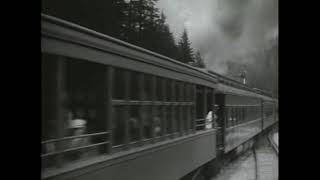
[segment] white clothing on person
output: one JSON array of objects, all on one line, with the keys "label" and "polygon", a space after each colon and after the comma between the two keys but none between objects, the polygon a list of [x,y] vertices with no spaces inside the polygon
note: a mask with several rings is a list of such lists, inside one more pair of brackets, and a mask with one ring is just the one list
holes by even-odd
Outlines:
[{"label": "white clothing on person", "polygon": [[209,111],[206,117],[206,129],[211,129],[212,127],[212,111]]}]

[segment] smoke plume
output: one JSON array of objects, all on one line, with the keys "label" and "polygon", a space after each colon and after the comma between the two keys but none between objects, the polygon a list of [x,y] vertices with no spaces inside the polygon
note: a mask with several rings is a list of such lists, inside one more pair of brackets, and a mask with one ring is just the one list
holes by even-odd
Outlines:
[{"label": "smoke plume", "polygon": [[230,64],[238,64],[238,67],[246,67],[250,66],[263,70],[262,64],[266,49],[272,49],[276,42],[278,35],[278,0],[202,0],[198,1],[190,0],[159,0],[158,7],[163,10],[167,17],[168,23],[177,40],[180,36],[183,28],[187,28],[193,49],[199,49],[204,59],[208,69],[212,70],[221,74],[228,74],[230,70]]}]

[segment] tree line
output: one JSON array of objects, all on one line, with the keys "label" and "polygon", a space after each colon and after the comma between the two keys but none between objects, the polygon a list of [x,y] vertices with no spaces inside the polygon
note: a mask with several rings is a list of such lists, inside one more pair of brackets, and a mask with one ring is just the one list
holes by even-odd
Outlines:
[{"label": "tree line", "polygon": [[80,25],[96,31],[125,41],[130,43],[161,54],[179,61],[185,63],[192,65],[196,67],[204,68],[205,66],[203,58],[198,50],[195,54],[185,28],[177,44],[167,22],[166,24],[166,15],[154,6],[158,0],[66,0],[42,0],[42,12]]}]

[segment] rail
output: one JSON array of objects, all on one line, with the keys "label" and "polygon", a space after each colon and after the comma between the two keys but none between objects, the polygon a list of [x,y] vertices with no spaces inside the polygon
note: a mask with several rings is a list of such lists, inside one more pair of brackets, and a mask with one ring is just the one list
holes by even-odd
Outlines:
[{"label": "rail", "polygon": [[89,137],[96,136],[100,135],[109,134],[109,132],[101,132],[99,133],[94,133],[81,135],[75,136],[69,136],[62,138],[49,140],[43,141],[42,140],[41,144],[44,144],[56,142],[68,140],[79,138]]},{"label": "rail", "polygon": [[[64,150],[60,150],[47,153],[41,154],[41,158],[42,158],[46,157],[60,154],[68,152],[73,151],[90,148],[103,145],[108,144],[111,142],[109,141],[101,141],[103,142],[95,143],[91,143],[91,144],[78,147],[72,148],[60,148]],[[69,140],[81,138],[85,138],[89,137],[98,136],[109,134],[109,132],[107,131],[104,132],[94,133],[82,135],[74,136],[69,136],[57,139],[53,139],[44,141],[41,142],[42,145],[45,145],[51,143],[60,143],[64,141]]]},{"label": "rail", "polygon": [[50,153],[43,154],[41,155],[42,159],[44,157],[55,155],[56,155],[68,152],[73,151],[84,149],[90,148],[98,146],[103,145],[110,143],[109,141],[104,141],[104,142],[92,144],[88,145],[75,148],[70,148],[60,151],[58,151]]}]

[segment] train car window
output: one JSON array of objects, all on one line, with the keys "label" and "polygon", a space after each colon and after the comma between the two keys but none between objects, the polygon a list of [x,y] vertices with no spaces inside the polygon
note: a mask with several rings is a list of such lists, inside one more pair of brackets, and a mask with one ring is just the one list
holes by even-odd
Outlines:
[{"label": "train car window", "polygon": [[163,129],[162,114],[161,107],[159,106],[155,107],[154,108],[153,118],[152,120],[153,122],[152,123],[154,136],[161,136],[163,130],[162,127]]},{"label": "train car window", "polygon": [[[58,62],[54,60],[56,57],[52,55],[46,54],[42,54],[41,73],[42,99],[41,97],[42,103],[42,111],[41,116],[42,114],[41,126],[42,124],[41,133],[41,141],[44,142],[53,139],[58,138],[58,133],[57,129],[59,128],[56,121],[59,118],[58,115],[59,108],[63,108],[58,106],[57,97],[59,96],[59,92],[57,88],[58,86]],[[48,156],[42,158],[42,168],[47,168],[55,166],[57,161],[57,156]],[[42,143],[42,150],[41,154],[46,154],[55,151],[56,147],[55,143]]]},{"label": "train car window", "polygon": [[181,131],[183,127],[182,116],[182,111],[181,106],[177,106],[175,107],[176,115],[175,113],[176,120],[175,118],[176,123],[177,127],[176,125],[177,129],[176,129],[177,131],[175,132],[177,132]]},{"label": "train car window", "polygon": [[113,94],[113,99],[124,99],[125,97],[125,84],[124,84],[126,79],[125,78],[125,74],[123,69],[119,68],[115,68],[114,75],[113,85],[114,89]]},{"label": "train car window", "polygon": [[243,122],[246,122],[248,118],[247,116],[247,112],[248,108],[249,107],[245,106],[243,108]]},{"label": "train car window", "polygon": [[130,116],[128,124],[129,133],[130,141],[138,141],[140,138],[140,124],[141,120],[139,114],[139,106],[134,105],[130,107]]},{"label": "train car window", "polygon": [[242,107],[242,122],[246,122],[246,107]]},{"label": "train car window", "polygon": [[204,109],[204,101],[203,103],[204,95],[204,87],[200,86],[197,86],[196,93],[196,111],[197,119],[201,119],[205,117],[203,117],[204,113],[203,111]]},{"label": "train car window", "polygon": [[[179,107],[179,115],[180,113],[179,122],[179,127],[180,131],[182,131],[186,130],[186,123],[187,125],[185,115],[186,114],[185,107],[182,105],[177,106]],[[179,84],[179,100],[177,101],[182,102],[184,101],[184,95],[185,97],[184,90],[184,84],[185,83],[181,82]]]},{"label": "train car window", "polygon": [[143,125],[143,135],[144,139],[150,139],[152,136],[152,119],[153,121],[152,114],[152,110],[151,106],[144,106],[140,116],[141,116]]},{"label": "train car window", "polygon": [[181,82],[180,81],[176,81],[175,86],[175,101],[178,102],[179,102],[181,98],[180,99],[181,95],[181,85],[180,87]]},{"label": "train car window", "polygon": [[228,115],[229,119],[229,127],[232,127],[233,125],[233,111],[232,107],[228,107],[229,109],[229,113],[228,111],[229,117]]},{"label": "train car window", "polygon": [[197,101],[196,100],[196,95],[197,97],[196,90],[196,86],[192,84],[191,86],[190,84],[190,100],[193,102]]},{"label": "train car window", "polygon": [[236,119],[235,123],[236,125],[240,124],[240,120],[239,117],[240,119],[239,107],[236,106],[235,109],[235,115]]},{"label": "train car window", "polygon": [[242,122],[246,122],[246,107],[244,107],[246,106],[242,107]]},{"label": "train car window", "polygon": [[[83,125],[85,129],[82,132],[82,134],[89,134],[95,133],[102,132],[106,131],[106,117],[104,104],[103,100],[105,96],[105,92],[107,89],[105,82],[106,76],[106,67],[102,65],[85,61],[70,59],[66,65],[66,84],[67,90],[66,109],[68,117],[68,123],[73,129],[74,121],[83,120],[85,124]],[[87,143],[99,143],[105,139],[100,136],[93,136],[88,138],[85,140],[91,141]],[[68,132],[69,135],[81,134],[81,133],[76,130],[72,129],[73,133]]]},{"label": "train car window", "polygon": [[207,100],[207,110],[208,112],[213,110],[213,91],[210,87],[210,89],[208,89],[207,98],[206,96]]},{"label": "train car window", "polygon": [[228,106],[228,111],[227,109],[228,115],[228,127],[232,127],[233,126],[232,122],[233,124],[232,120],[233,122],[233,114],[232,107],[230,106]]},{"label": "train car window", "polygon": [[188,124],[189,126],[188,119],[188,111],[187,106],[182,106],[182,114],[183,128],[185,132],[188,130]]},{"label": "train car window", "polygon": [[[213,116],[213,113],[212,112],[214,107],[213,104],[213,90],[212,88],[208,88],[208,90],[206,96],[207,107],[206,109],[207,113],[206,111],[207,117],[205,118],[209,118],[206,120],[209,121],[205,123],[207,123],[207,128],[212,128],[214,124],[214,122],[213,124],[214,120],[212,116]],[[210,115],[211,113],[211,117],[209,117]]]},{"label": "train car window", "polygon": [[204,130],[205,128],[205,117],[204,117],[206,105],[204,103],[204,98],[206,98],[204,88],[206,87],[202,86],[196,86],[196,124],[197,130]]},{"label": "train car window", "polygon": [[147,100],[151,101],[152,99],[152,76],[145,74],[144,79],[144,95],[143,95],[145,100]]},{"label": "train car window", "polygon": [[241,124],[242,122],[242,107],[240,107],[242,106],[238,107],[238,124]]},{"label": "train car window", "polygon": [[236,114],[235,107],[231,107],[232,121],[232,126],[235,126],[236,124]]},{"label": "train car window", "polygon": [[253,118],[250,120],[255,120],[256,118],[256,106],[253,106],[252,108],[252,112]]},{"label": "train car window", "polygon": [[42,124],[42,134],[41,132],[42,137],[42,141],[43,141],[56,138],[58,136],[56,131],[54,129],[56,123],[55,121],[57,114],[54,112],[57,112],[59,107],[57,106],[56,105],[56,100],[59,92],[57,90],[57,75],[58,69],[57,71],[58,64],[57,66],[57,61],[55,61],[55,56],[47,54],[43,54],[42,57],[42,65],[41,69],[42,75],[41,74],[42,82],[41,80],[42,92]]},{"label": "train car window", "polygon": [[167,79],[165,78],[161,78],[161,86],[159,86],[161,89],[162,95],[161,93],[162,98],[161,101],[166,102],[167,100]]},{"label": "train car window", "polygon": [[253,121],[255,119],[256,115],[255,106],[252,106],[251,110],[252,112],[252,119],[249,121]]},{"label": "train car window", "polygon": [[122,106],[118,106],[113,108],[114,115],[113,116],[113,124],[114,128],[113,133],[113,145],[116,146],[122,144],[124,144],[125,138],[125,129],[126,123],[125,116],[123,112],[124,112],[124,107]]},{"label": "train car window", "polygon": [[253,118],[252,113],[252,106],[248,106],[247,111],[248,112],[247,115],[247,121],[248,121],[252,120],[252,116]]},{"label": "train car window", "polygon": [[230,117],[229,110],[229,109],[226,105],[224,108],[224,117],[225,125],[227,128],[230,127],[229,124],[229,115]]},{"label": "train car window", "polygon": [[243,118],[242,107],[239,107],[238,110],[239,118],[238,122],[239,120],[239,124],[241,124],[243,122]]},{"label": "train car window", "polygon": [[131,88],[129,92],[130,92],[130,99],[133,100],[140,100],[139,97],[139,73],[137,72],[132,71],[130,77],[129,76],[130,80],[130,86]]},{"label": "train car window", "polygon": [[161,121],[160,125],[161,129],[160,135],[163,136],[167,134],[167,121],[166,106],[164,105],[160,105],[162,106],[159,106],[160,117]]},{"label": "train car window", "polygon": [[227,106],[224,106],[222,110],[221,108],[224,123],[226,128],[230,127],[228,125],[228,110]]},{"label": "train car window", "polygon": [[[106,67],[102,65],[82,60],[74,59],[52,55],[43,54],[42,59],[42,120],[43,124],[42,147],[42,157],[53,163],[52,157],[63,159],[63,163],[67,163],[86,158],[92,157],[102,153],[106,153],[106,146],[101,146],[107,144],[107,130],[106,113],[104,104],[105,91],[107,91],[106,80]],[[44,168],[46,168],[48,163],[44,162]],[[78,137],[83,135],[88,135],[84,137]]]},{"label": "train car window", "polygon": [[241,115],[240,108],[238,105],[236,108],[236,123],[237,125],[241,123]]},{"label": "train car window", "polygon": [[184,83],[184,95],[185,93],[184,100],[182,100],[186,102],[191,101],[190,98],[191,98],[190,95],[191,95],[190,92],[190,87],[189,83]]},{"label": "train car window", "polygon": [[165,108],[166,122],[166,129],[167,127],[166,131],[169,135],[170,134],[173,132],[172,127],[172,118],[171,120],[172,116],[171,106],[170,108],[170,106],[166,106]]},{"label": "train car window", "polygon": [[233,107],[233,126],[237,125],[238,117],[237,111],[237,107]]},{"label": "train car window", "polygon": [[252,119],[249,121],[251,121],[255,120],[256,116],[256,107],[254,106],[252,106]]},{"label": "train car window", "polygon": [[173,102],[177,101],[176,100],[176,83],[178,83],[174,80],[171,80],[171,86],[170,84],[171,90],[170,89],[171,93],[170,91],[171,98],[170,101]]},{"label": "train car window", "polygon": [[158,101],[162,101],[163,99],[163,94],[162,89],[163,91],[162,86],[163,86],[162,82],[162,78],[160,77],[156,77],[156,88],[157,86],[156,91],[156,100]]},{"label": "train car window", "polygon": [[167,102],[171,101],[172,97],[172,93],[170,92],[172,92],[171,88],[172,90],[171,85],[172,80],[168,79],[166,79],[166,101],[169,101]]},{"label": "train car window", "polygon": [[190,108],[190,122],[189,120],[190,125],[190,129],[196,130],[195,129],[195,124],[196,126],[195,117],[195,107],[193,104]]},{"label": "train car window", "polygon": [[265,103],[264,106],[264,117],[268,118],[273,115],[274,111],[273,113],[273,108],[272,104],[268,103]]},{"label": "train car window", "polygon": [[177,122],[177,117],[178,117],[177,113],[178,115],[177,111],[177,107],[175,106],[171,106],[171,116],[172,120],[171,118],[172,124],[172,132],[174,133],[178,131]]},{"label": "train car window", "polygon": [[192,125],[191,118],[192,120],[191,106],[187,106],[186,109],[186,119],[185,117],[186,121],[186,129],[188,130],[192,129]]},{"label": "train car window", "polygon": [[180,96],[179,100],[180,102],[184,102],[185,100],[186,92],[185,94],[186,88],[186,84],[183,82],[181,82],[180,85]]}]

